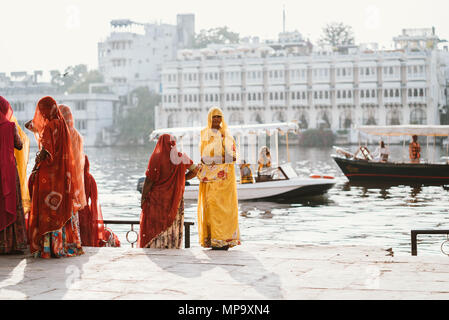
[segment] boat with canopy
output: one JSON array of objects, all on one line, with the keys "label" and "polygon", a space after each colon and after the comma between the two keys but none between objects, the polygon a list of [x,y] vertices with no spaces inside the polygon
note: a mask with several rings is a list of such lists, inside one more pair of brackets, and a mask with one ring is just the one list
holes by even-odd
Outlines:
[{"label": "boat with canopy", "polygon": [[[429,150],[429,138],[433,137],[433,143],[435,147],[435,137],[449,137],[449,126],[445,125],[435,125],[431,126],[423,125],[398,125],[396,126],[361,126],[357,128],[359,135],[359,149],[354,154],[342,148],[334,147],[336,154],[331,156],[345,175],[350,181],[365,182],[384,182],[401,184],[421,184],[444,185],[449,184],[449,179],[448,146],[446,146],[446,157],[442,157],[437,163],[435,160],[435,152],[431,153],[427,152],[427,160],[422,160],[418,163],[412,163],[408,161],[408,155],[405,151],[407,139],[414,135],[427,137],[427,151]],[[388,161],[382,162],[374,160],[367,147],[367,143],[361,146],[361,135],[368,136],[379,136],[388,138],[393,137],[397,140],[402,138],[403,149],[402,156],[402,161]]]},{"label": "boat with canopy", "polygon": [[[253,173],[257,171],[257,154],[260,147],[266,145],[266,138],[270,138],[270,148],[274,151],[272,159],[273,166],[267,179],[255,178],[253,183],[237,183],[238,200],[277,200],[294,199],[298,197],[321,195],[334,186],[335,180],[332,176],[320,175],[314,175],[307,177],[299,177],[291,165],[288,138],[288,133],[298,134],[300,128],[296,122],[287,122],[283,123],[256,124],[246,125],[228,125],[229,132],[234,136],[238,150],[236,163],[240,163],[241,155],[248,155],[247,163],[251,164]],[[198,149],[200,133],[204,127],[185,127],[181,128],[167,128],[154,130],[150,135],[150,140],[157,140],[161,134],[170,134],[176,138],[179,149],[185,151],[184,146],[193,147],[188,154],[196,164],[200,162],[199,147]],[[192,179],[185,188],[184,199],[189,200],[196,200],[198,196],[199,183],[198,179]],[[279,160],[279,136],[285,137],[287,156],[287,163],[281,164]],[[141,192],[145,178],[139,178],[137,189]]]}]

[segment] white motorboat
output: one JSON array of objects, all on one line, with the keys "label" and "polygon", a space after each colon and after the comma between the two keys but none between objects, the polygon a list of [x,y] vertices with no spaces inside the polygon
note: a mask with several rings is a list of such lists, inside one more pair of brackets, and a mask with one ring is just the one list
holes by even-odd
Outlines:
[{"label": "white motorboat", "polygon": [[[246,200],[283,200],[294,199],[300,197],[307,197],[320,195],[324,194],[336,184],[335,179],[330,176],[323,176],[315,175],[303,178],[297,176],[293,168],[288,164],[284,164],[274,171],[275,179],[261,182],[248,183],[242,184],[237,181],[237,192],[239,201]],[[184,196],[185,200],[198,200],[199,182],[196,178],[188,182],[185,187]],[[138,184],[137,189],[141,192],[145,178],[140,178]]]}]

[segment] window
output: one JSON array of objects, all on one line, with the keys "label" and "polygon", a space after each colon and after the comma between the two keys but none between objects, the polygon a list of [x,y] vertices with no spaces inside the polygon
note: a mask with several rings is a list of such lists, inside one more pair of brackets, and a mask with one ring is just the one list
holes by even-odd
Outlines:
[{"label": "window", "polygon": [[76,101],[75,104],[75,110],[79,110],[82,111],[86,110],[86,101]]},{"label": "window", "polygon": [[87,120],[75,120],[75,125],[76,129],[81,130],[86,130],[87,128]]}]

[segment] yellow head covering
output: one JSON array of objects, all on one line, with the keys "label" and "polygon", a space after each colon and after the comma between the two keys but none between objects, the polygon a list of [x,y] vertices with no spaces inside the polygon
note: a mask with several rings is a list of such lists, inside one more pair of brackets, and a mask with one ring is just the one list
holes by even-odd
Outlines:
[{"label": "yellow head covering", "polygon": [[17,120],[13,114],[10,121],[15,123],[20,137],[23,143],[22,150],[14,149],[14,153],[16,161],[19,178],[21,191],[22,201],[24,212],[27,213],[30,211],[30,198],[27,181],[27,177],[26,173],[29,156],[30,141],[28,137],[18,124]]},{"label": "yellow head covering", "polygon": [[212,127],[212,117],[218,115],[222,117],[222,121],[220,125],[220,129],[219,129],[222,134],[225,134],[228,128],[226,122],[225,122],[222,110],[218,107],[212,107],[208,112],[208,128],[211,129]]}]

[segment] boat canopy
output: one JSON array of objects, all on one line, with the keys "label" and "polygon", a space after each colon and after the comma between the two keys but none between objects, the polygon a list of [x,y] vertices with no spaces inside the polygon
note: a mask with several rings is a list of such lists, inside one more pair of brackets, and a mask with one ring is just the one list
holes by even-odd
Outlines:
[{"label": "boat canopy", "polygon": [[[256,134],[258,135],[264,133],[271,135],[277,132],[283,135],[288,132],[298,133],[299,129],[299,126],[297,122],[285,122],[281,123],[256,124],[244,125],[233,125],[227,126],[232,135],[239,135]],[[199,127],[187,127],[165,128],[157,129],[153,131],[150,135],[150,140],[157,140],[161,134],[170,134],[177,138],[183,138],[188,137],[199,136],[201,130],[205,128],[203,126]]]},{"label": "boat canopy", "polygon": [[365,134],[380,136],[406,136],[411,135],[424,136],[449,136],[449,125],[398,125],[396,126],[361,126],[357,127],[357,130]]}]

